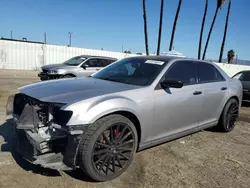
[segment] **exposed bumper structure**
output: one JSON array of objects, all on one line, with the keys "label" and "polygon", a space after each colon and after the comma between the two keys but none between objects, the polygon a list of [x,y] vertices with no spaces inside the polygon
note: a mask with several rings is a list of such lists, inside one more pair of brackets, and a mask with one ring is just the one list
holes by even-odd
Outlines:
[{"label": "exposed bumper structure", "polygon": [[20,130],[16,129],[16,149],[19,154],[26,160],[35,165],[39,165],[45,168],[48,168],[56,170],[72,170],[77,168],[77,146],[78,144],[77,137],[69,137],[55,141],[51,142],[51,141],[38,140],[36,134],[30,134],[30,131],[24,130]]},{"label": "exposed bumper structure", "polygon": [[42,81],[54,79],[59,79],[62,75],[57,74],[53,74],[53,75],[42,72],[41,71],[38,75],[38,78],[39,76]]},{"label": "exposed bumper structure", "polygon": [[80,135],[84,132],[84,128],[88,125],[66,126],[66,125],[73,112],[60,110],[60,106],[65,104],[50,104],[39,101],[23,94],[18,94],[9,98],[7,106],[7,114],[12,113],[16,124],[15,128],[16,138],[16,149],[23,157],[23,158],[36,165],[40,165],[43,167],[58,170],[71,170],[77,167],[77,149]]}]

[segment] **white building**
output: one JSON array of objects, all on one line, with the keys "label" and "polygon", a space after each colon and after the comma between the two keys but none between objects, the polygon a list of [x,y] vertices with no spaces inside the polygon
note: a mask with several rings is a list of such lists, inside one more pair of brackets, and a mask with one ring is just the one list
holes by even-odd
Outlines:
[{"label": "white building", "polygon": [[177,51],[173,50],[172,50],[168,52],[163,52],[159,54],[162,56],[172,56],[181,57],[185,57],[183,54]]}]

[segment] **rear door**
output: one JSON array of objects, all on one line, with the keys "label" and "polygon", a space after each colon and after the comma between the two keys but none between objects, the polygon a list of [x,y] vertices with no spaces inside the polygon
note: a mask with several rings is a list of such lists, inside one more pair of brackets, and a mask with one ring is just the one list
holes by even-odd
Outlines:
[{"label": "rear door", "polygon": [[200,110],[200,114],[199,121],[201,125],[209,124],[217,121],[219,118],[223,108],[226,97],[227,89],[227,83],[225,79],[220,73],[215,66],[209,63],[201,62],[197,62],[198,74],[198,82],[201,88],[203,94],[202,107]]}]

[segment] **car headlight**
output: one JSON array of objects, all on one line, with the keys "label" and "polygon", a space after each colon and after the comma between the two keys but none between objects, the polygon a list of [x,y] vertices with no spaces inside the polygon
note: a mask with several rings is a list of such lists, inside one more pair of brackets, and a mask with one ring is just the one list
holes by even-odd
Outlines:
[{"label": "car headlight", "polygon": [[49,69],[48,74],[57,74],[59,72],[56,70],[50,70]]},{"label": "car headlight", "polygon": [[10,95],[12,96],[9,96],[7,101],[6,108],[6,115],[11,115],[13,113],[14,109],[14,103],[15,95]]},{"label": "car headlight", "polygon": [[60,110],[60,108],[54,108],[53,113],[53,122],[62,126],[66,126],[66,125],[70,119],[73,113],[72,111],[68,111]]}]

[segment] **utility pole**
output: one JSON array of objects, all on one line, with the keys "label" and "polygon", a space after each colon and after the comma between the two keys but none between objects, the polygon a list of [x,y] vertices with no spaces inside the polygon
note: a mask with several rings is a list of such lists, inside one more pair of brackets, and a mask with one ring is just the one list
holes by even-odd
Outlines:
[{"label": "utility pole", "polygon": [[122,54],[123,52],[123,44],[122,46]]},{"label": "utility pole", "polygon": [[156,55],[159,55],[160,53],[161,38],[162,26],[163,11],[164,4],[164,0],[161,0],[161,4],[160,15],[159,27],[158,40],[157,51]]},{"label": "utility pole", "polygon": [[70,48],[71,44],[71,38],[72,32],[68,32],[69,34],[69,45],[68,45]]},{"label": "utility pole", "polygon": [[11,38],[12,40],[13,38],[12,31],[10,32]]},{"label": "utility pole", "polygon": [[47,43],[47,39],[46,32],[44,32],[44,43],[46,44]]}]

